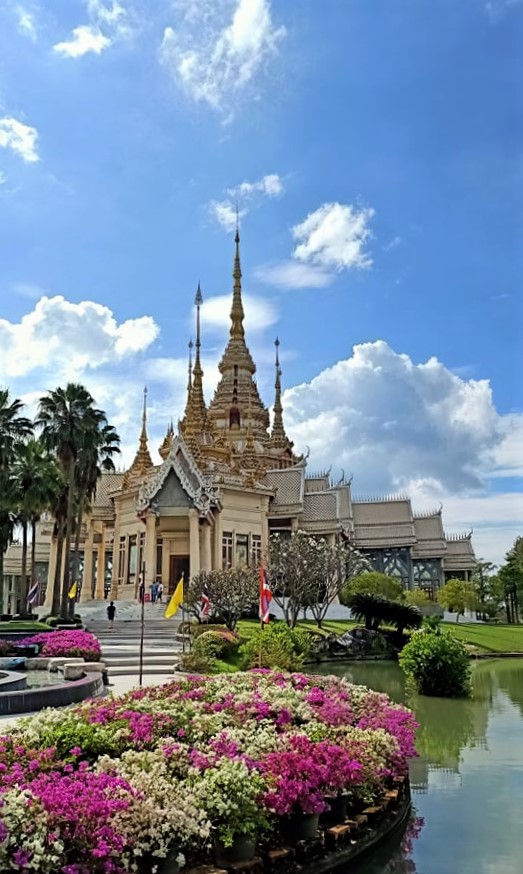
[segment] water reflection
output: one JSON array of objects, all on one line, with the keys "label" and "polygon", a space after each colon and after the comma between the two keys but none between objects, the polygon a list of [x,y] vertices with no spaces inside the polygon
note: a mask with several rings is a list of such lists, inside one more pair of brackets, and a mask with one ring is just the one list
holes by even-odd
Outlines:
[{"label": "water reflection", "polygon": [[413,709],[420,726],[417,739],[418,758],[411,764],[411,782],[416,815],[426,820],[421,835],[409,833],[406,841],[389,845],[358,870],[358,874],[438,874],[443,871],[476,874],[521,874],[520,837],[523,811],[523,661],[497,659],[473,663],[473,696],[471,700],[437,699],[409,694],[406,690],[402,672],[396,664],[381,662],[323,666],[320,673],[334,673],[388,694],[393,700],[405,703]]}]

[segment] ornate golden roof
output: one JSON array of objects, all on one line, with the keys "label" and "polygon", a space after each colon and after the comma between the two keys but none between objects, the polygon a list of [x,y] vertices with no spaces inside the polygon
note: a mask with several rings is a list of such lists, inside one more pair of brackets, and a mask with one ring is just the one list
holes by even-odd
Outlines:
[{"label": "ornate golden roof", "polygon": [[122,489],[127,489],[141,480],[145,477],[150,469],[154,466],[149,452],[148,445],[147,430],[146,426],[147,420],[146,402],[147,396],[147,386],[144,391],[142,426],[139,442],[139,446],[131,467],[125,473],[122,483]]}]

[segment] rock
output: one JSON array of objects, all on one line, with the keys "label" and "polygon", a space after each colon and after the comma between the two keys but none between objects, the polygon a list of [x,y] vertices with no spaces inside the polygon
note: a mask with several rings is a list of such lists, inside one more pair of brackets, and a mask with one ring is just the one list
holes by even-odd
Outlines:
[{"label": "rock", "polygon": [[78,680],[82,678],[85,674],[83,664],[67,664],[63,666],[63,670],[64,680],[68,681],[71,680]]},{"label": "rock", "polygon": [[83,665],[84,672],[89,673],[103,673],[106,671],[106,667],[105,663],[100,661],[101,662],[84,662]]},{"label": "rock", "polygon": [[53,657],[49,659],[48,670],[52,672],[57,672],[59,667],[61,667],[65,664],[71,660],[63,657]]},{"label": "rock", "polygon": [[83,665],[85,661],[81,658],[68,658],[63,665],[58,665],[57,672],[64,672],[66,667],[69,666]]},{"label": "rock", "polygon": [[52,658],[46,657],[36,657],[34,658],[28,658],[25,665],[27,670],[48,670]]}]

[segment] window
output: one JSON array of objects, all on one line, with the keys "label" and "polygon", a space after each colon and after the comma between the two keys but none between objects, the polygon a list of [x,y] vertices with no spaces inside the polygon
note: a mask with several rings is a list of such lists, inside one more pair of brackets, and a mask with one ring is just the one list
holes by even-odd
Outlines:
[{"label": "window", "polygon": [[161,536],[157,538],[156,545],[156,574],[155,579],[158,583],[162,582],[162,572],[163,550],[163,541]]},{"label": "window", "polygon": [[233,536],[232,532],[223,532],[222,537],[222,567],[224,570],[232,567],[233,559]]},{"label": "window", "polygon": [[251,551],[252,563],[255,568],[258,568],[261,564],[262,555],[261,546],[261,536],[253,534],[251,537]]},{"label": "window", "polygon": [[248,565],[248,535],[240,534],[236,535],[235,554],[235,566],[243,567]]},{"label": "window", "polygon": [[125,568],[126,542],[126,537],[120,537],[119,542],[118,569],[118,583],[121,584],[124,582]]},{"label": "window", "polygon": [[140,532],[138,540],[138,575],[141,576],[145,560],[145,532]]},{"label": "window", "polygon": [[127,583],[134,583],[136,579],[137,563],[137,536],[132,534],[129,538],[128,565]]}]

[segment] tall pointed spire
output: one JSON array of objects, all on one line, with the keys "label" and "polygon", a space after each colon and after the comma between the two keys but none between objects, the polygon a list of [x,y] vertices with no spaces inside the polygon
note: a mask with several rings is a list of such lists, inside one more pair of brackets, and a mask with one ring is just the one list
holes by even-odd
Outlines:
[{"label": "tall pointed spire", "polygon": [[279,350],[280,342],[278,336],[274,344],[276,349],[275,360],[276,377],[275,378],[275,399],[273,411],[274,413],[273,425],[271,437],[271,442],[273,446],[282,446],[288,444],[288,439],[286,435],[283,420],[283,409],[281,401],[281,373],[279,357]]},{"label": "tall pointed spire", "polygon": [[194,345],[191,338],[188,344],[189,353],[188,358],[188,376],[187,393],[187,397],[189,401],[192,385],[192,350]]},{"label": "tall pointed spire", "polygon": [[[192,385],[188,394],[188,402],[187,413],[185,419],[185,429],[195,435],[202,433],[205,429],[207,413],[203,390],[203,370],[201,364],[201,356],[200,312],[203,299],[200,283],[198,283],[195,299],[196,313],[196,329],[195,358],[193,370],[193,378]],[[190,353],[191,355],[192,345],[190,345]]]},{"label": "tall pointed spire", "polygon": [[128,487],[134,479],[139,479],[144,477],[148,470],[154,466],[148,448],[147,425],[147,387],[145,386],[143,392],[143,401],[142,424],[138,450],[131,466],[125,475],[123,483],[123,488]]},{"label": "tall pointed spire", "polygon": [[232,306],[230,315],[231,319],[231,324],[230,335],[232,339],[236,339],[243,340],[245,335],[243,323],[244,319],[244,312],[242,298],[242,293],[241,280],[242,276],[240,260],[240,252],[239,247],[240,239],[238,223],[238,212],[237,219],[235,239],[235,253],[233,275],[234,282]]}]

